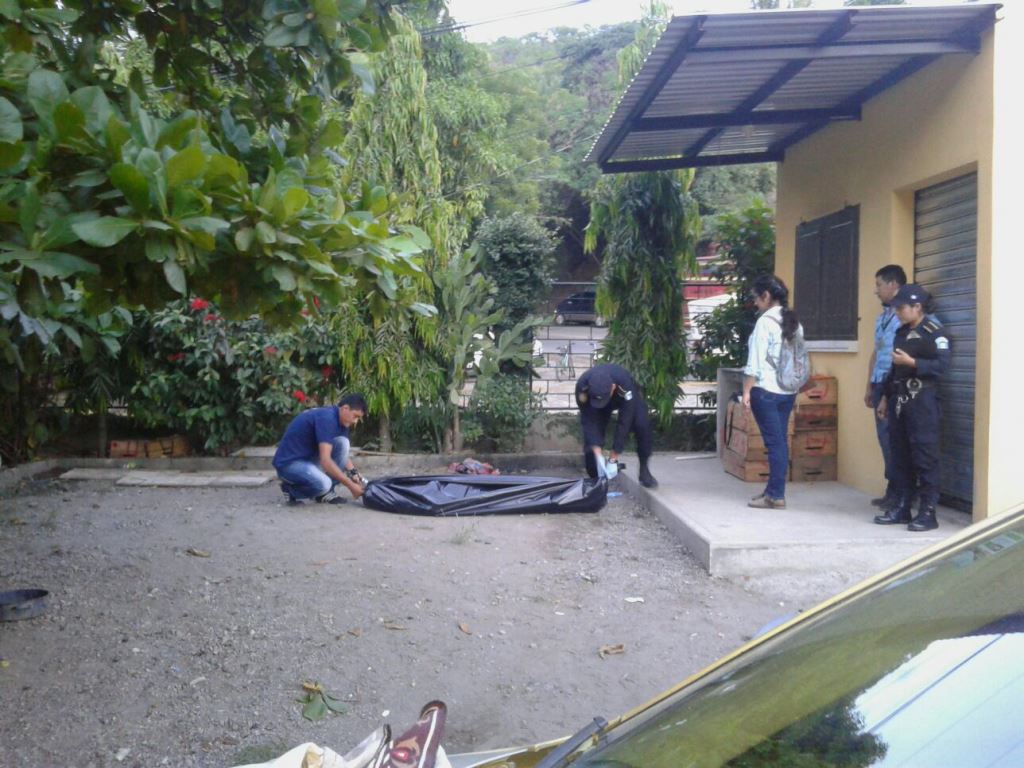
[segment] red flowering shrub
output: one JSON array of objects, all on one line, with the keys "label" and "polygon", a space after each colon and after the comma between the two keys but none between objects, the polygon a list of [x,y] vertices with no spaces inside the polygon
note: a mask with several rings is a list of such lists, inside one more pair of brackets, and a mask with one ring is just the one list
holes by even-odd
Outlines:
[{"label": "red flowering shrub", "polygon": [[271,331],[259,317],[236,322],[222,317],[212,303],[202,299],[175,302],[166,309],[148,315],[140,331],[140,348],[145,350],[145,365],[129,397],[129,411],[142,425],[187,433],[208,451],[222,453],[244,444],[268,444],[277,440],[290,419],[305,406],[333,401],[338,397],[335,378],[325,378],[326,369],[333,373],[333,360],[328,356],[336,343],[323,318],[311,318],[292,331]]}]

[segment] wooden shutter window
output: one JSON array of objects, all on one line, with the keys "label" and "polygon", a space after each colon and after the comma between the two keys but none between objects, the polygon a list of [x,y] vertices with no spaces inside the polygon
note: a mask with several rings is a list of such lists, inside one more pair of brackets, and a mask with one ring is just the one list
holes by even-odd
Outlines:
[{"label": "wooden shutter window", "polygon": [[857,340],[857,317],[859,249],[859,206],[850,206],[842,210],[798,226],[796,232],[795,274],[793,303],[804,326],[805,338],[810,341]]}]

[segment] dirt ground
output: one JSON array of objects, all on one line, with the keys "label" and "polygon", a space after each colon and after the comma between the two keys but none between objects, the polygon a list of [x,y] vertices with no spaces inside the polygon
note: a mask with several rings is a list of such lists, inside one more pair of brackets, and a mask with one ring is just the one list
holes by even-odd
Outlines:
[{"label": "dirt ground", "polygon": [[[447,519],[398,516],[364,509],[361,505],[286,507],[275,484],[254,490],[125,488],[111,482],[46,480],[8,490],[0,499],[0,590],[41,587],[51,591],[47,612],[36,619],[0,623],[0,740],[3,766],[228,766],[272,757],[301,742],[312,741],[345,751],[385,720],[400,730],[413,721],[424,702],[441,698],[449,707],[445,746],[449,752],[531,743],[568,734],[598,715],[610,718],[631,709],[745,641],[767,623],[826,595],[768,593],[708,576],[658,521],[628,496],[613,497],[601,513]],[[316,681],[348,706],[314,724],[301,716],[302,682]],[[622,643],[625,652],[601,658],[599,647]]]}]

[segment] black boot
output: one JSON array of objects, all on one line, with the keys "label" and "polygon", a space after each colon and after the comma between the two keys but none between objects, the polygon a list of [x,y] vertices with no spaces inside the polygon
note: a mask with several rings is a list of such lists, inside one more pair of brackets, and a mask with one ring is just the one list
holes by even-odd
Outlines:
[{"label": "black boot", "polygon": [[883,513],[874,517],[873,522],[880,525],[891,525],[896,524],[905,525],[910,523],[912,516],[910,500],[909,496],[898,497]]},{"label": "black boot", "polygon": [[906,528],[910,531],[917,532],[932,530],[936,529],[938,525],[935,508],[931,505],[924,505],[922,504],[917,514]]},{"label": "black boot", "polygon": [[870,502],[872,505],[880,508],[886,510],[898,500],[898,497],[891,488],[887,488],[885,493],[882,497],[874,498]]},{"label": "black boot", "polygon": [[646,459],[640,462],[640,469],[638,477],[640,483],[643,487],[652,489],[658,487],[658,483],[649,470]]}]

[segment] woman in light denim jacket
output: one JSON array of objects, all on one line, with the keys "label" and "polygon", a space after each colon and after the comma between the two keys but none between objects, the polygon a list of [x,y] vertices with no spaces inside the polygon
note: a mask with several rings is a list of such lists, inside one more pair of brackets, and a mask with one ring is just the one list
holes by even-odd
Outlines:
[{"label": "woman in light denim jacket", "polygon": [[789,465],[788,424],[797,393],[781,386],[772,361],[779,359],[779,346],[802,331],[796,313],[788,307],[789,289],[777,276],[766,274],[756,277],[753,287],[753,299],[760,315],[748,342],[748,359],[744,370],[743,403],[748,412],[752,412],[760,430],[769,459],[769,479],[764,491],[749,502],[749,506],[757,508],[785,509],[785,486]]}]

